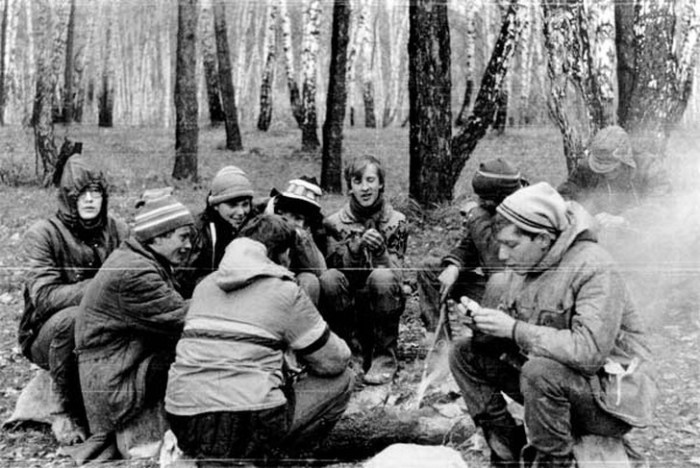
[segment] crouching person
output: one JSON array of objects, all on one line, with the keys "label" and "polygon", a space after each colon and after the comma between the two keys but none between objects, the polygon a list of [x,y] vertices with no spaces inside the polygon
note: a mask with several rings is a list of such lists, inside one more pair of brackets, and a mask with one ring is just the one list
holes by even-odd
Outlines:
[{"label": "crouching person", "polygon": [[[331,430],[346,408],[351,391],[353,373],[348,368],[350,351],[346,343],[333,333],[286,267],[289,262],[289,252],[295,243],[294,229],[277,215],[261,215],[250,222],[228,246],[218,270],[201,281],[195,290],[186,319],[182,337],[177,346],[176,359],[170,370],[165,403],[169,421],[180,447],[187,457],[205,459],[266,459],[279,451],[319,442]],[[285,353],[292,352],[300,366],[295,376],[286,365]]]},{"label": "crouching person", "polygon": [[133,236],[111,255],[85,291],[76,323],[76,342],[82,391],[91,435],[79,459],[96,457],[113,446],[115,432],[130,422],[146,408],[154,406],[164,398],[168,368],[173,359],[175,346],[182,329],[187,303],[175,289],[173,268],[183,262],[191,250],[190,235],[193,218],[188,209],[170,195],[139,201],[133,227]]},{"label": "crouching person", "polygon": [[384,197],[384,171],[380,161],[369,154],[355,159],[345,167],[344,176],[349,192],[348,203],[339,211],[325,219],[324,224],[328,232],[328,266],[339,271],[330,270],[335,275],[322,278],[321,309],[334,330],[353,345],[358,344],[361,348],[365,383],[376,385],[390,383],[398,369],[397,350],[400,318],[404,310],[406,299],[402,286],[403,277],[402,270],[408,235],[405,215],[393,209]]},{"label": "crouching person", "polygon": [[[500,247],[499,254],[508,270],[507,290],[498,309],[469,306],[475,326],[480,332],[505,342],[512,348],[504,353],[505,346],[481,348],[469,338],[456,342],[450,356],[450,367],[475,423],[480,426],[491,449],[491,460],[495,466],[517,466],[519,454],[526,442],[524,428],[517,425],[508,412],[501,391],[524,404],[528,446],[526,466],[574,466],[572,453],[575,437],[591,434],[618,438],[634,427],[646,426],[651,420],[656,387],[648,366],[649,353],[640,317],[632,301],[622,276],[608,253],[597,244],[593,218],[576,202],[567,203],[549,184],[539,183],[519,190],[506,198],[497,208],[499,215],[493,224]],[[462,297],[463,307],[471,301]]]},{"label": "crouching person", "polygon": [[58,193],[58,211],[54,216],[36,223],[27,232],[24,243],[29,267],[24,290],[25,310],[20,323],[18,335],[22,351],[32,362],[49,371],[53,385],[63,411],[55,416],[53,425],[54,433],[59,443],[70,444],[81,441],[86,437],[84,414],[79,384],[77,361],[74,354],[74,326],[79,304],[87,287],[108,255],[127,237],[128,231],[126,224],[109,216],[107,184],[102,172],[91,168],[84,156],[72,156],[66,163],[62,171]]}]

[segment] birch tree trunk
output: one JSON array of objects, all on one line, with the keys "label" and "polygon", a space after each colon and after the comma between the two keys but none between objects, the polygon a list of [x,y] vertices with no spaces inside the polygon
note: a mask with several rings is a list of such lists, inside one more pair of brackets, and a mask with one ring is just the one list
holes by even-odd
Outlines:
[{"label": "birch tree trunk", "polygon": [[518,109],[518,124],[522,126],[529,125],[532,120],[529,103],[532,86],[533,64],[534,50],[537,46],[533,42],[534,19],[536,15],[534,11],[538,3],[534,2],[527,6],[523,18],[523,28],[522,39],[520,42],[520,88],[519,98],[517,103]]},{"label": "birch tree trunk", "polygon": [[198,109],[196,75],[196,41],[199,10],[198,0],[178,0],[178,24],[176,62],[176,79],[174,96],[176,113],[175,162],[172,175],[174,179],[197,181],[198,125]]},{"label": "birch tree trunk", "polygon": [[407,50],[404,46],[408,29],[408,15],[407,8],[403,2],[394,0],[395,1],[387,1],[388,15],[390,19],[389,28],[392,33],[389,35],[390,39],[389,49],[390,59],[389,81],[386,102],[384,110],[382,126],[387,127],[395,120],[400,102],[401,91],[404,89],[404,82],[400,79],[405,63],[402,59]]},{"label": "birch tree trunk", "polygon": [[214,7],[215,29],[217,53],[218,62],[219,84],[221,88],[221,92],[225,117],[226,139],[226,148],[233,151],[239,151],[243,149],[242,141],[238,124],[237,110],[235,92],[233,81],[228,38],[227,33],[225,6],[224,0],[216,0]]},{"label": "birch tree trunk", "polygon": [[215,127],[226,121],[221,103],[216,56],[216,52],[214,40],[214,18],[212,12],[212,0],[203,0],[202,5],[200,27],[203,67],[206,86],[208,107],[211,125]]},{"label": "birch tree trunk", "polygon": [[304,13],[304,29],[301,54],[303,79],[302,94],[302,139],[301,146],[303,151],[314,151],[319,148],[320,144],[317,133],[316,94],[316,79],[320,29],[319,31],[320,0],[307,0]]},{"label": "birch tree trunk", "polygon": [[371,7],[371,3],[366,0],[361,0],[364,19],[359,27],[360,29],[360,47],[362,62],[362,95],[364,107],[365,127],[370,128],[376,128],[375,101],[375,92],[373,80],[375,44],[373,29],[373,24]]},{"label": "birch tree trunk", "polygon": [[356,78],[358,57],[361,49],[361,32],[364,28],[365,16],[365,3],[361,0],[350,0],[356,3],[356,8],[350,10],[357,12],[353,15],[351,12],[349,36],[349,47],[347,65],[347,79],[348,101],[350,112],[350,125],[354,127],[354,113],[357,106],[356,89]]},{"label": "birch tree trunk", "polygon": [[633,3],[616,2],[617,26],[617,50],[620,102],[618,113],[620,124],[630,134],[637,164],[637,172],[644,189],[655,191],[666,183],[666,175],[664,166],[668,137],[671,130],[679,121],[687,105],[692,88],[692,77],[697,58],[698,24],[698,1],[685,2],[678,12],[680,21],[676,21],[675,2],[668,0],[637,0]]},{"label": "birch tree trunk", "polygon": [[451,200],[454,182],[450,183],[449,169],[451,154],[451,120],[450,97],[451,84],[450,69],[450,36],[446,0],[411,0],[409,8],[409,49],[410,151],[409,192],[411,197],[425,208],[444,201]]},{"label": "birch tree trunk", "polygon": [[466,42],[465,46],[466,52],[466,61],[465,66],[466,74],[465,79],[466,83],[464,96],[462,105],[455,121],[455,126],[461,126],[465,124],[468,116],[474,87],[474,64],[476,44],[475,8],[472,3],[465,6],[465,14],[466,32],[465,36]]},{"label": "birch tree trunk", "polygon": [[76,0],[70,0],[69,17],[68,16],[64,74],[62,115],[60,120],[67,124],[73,123],[74,118],[75,90],[74,85],[75,57],[75,38],[76,34],[75,30],[76,16]]},{"label": "birch tree trunk", "polygon": [[326,108],[326,117],[323,129],[323,140],[321,178],[321,186],[326,192],[341,193],[342,189],[342,150],[343,132],[347,95],[346,83],[347,57],[347,52],[349,40],[350,0],[334,0],[332,36],[331,41],[331,60],[329,74],[329,83]]},{"label": "birch tree trunk", "polygon": [[303,114],[300,93],[296,78],[295,64],[294,60],[292,31],[290,18],[287,4],[288,0],[280,0],[280,12],[282,27],[282,41],[285,60],[285,66],[287,82],[287,86],[289,91],[290,103],[292,113],[300,129],[303,125]]},{"label": "birch tree trunk", "polygon": [[526,8],[526,0],[510,0],[508,8],[503,20],[499,35],[495,42],[494,48],[490,60],[482,78],[480,88],[475,101],[472,112],[466,123],[452,141],[452,155],[451,166],[448,171],[450,175],[449,184],[443,185],[449,188],[449,196],[451,197],[453,187],[463,168],[477,144],[493,121],[498,96],[509,68],[511,59],[514,54],[515,45],[520,39],[522,31],[522,22],[521,17],[523,9]]},{"label": "birch tree trunk", "polygon": [[113,19],[114,11],[114,7],[108,5],[106,9],[106,18],[104,46],[104,52],[101,75],[100,90],[98,100],[98,127],[113,127],[114,102],[114,86],[115,76],[114,65],[112,56],[114,52],[114,42],[112,37],[114,24]]},{"label": "birch tree trunk", "polygon": [[269,4],[266,16],[267,24],[265,29],[264,44],[263,48],[265,55],[264,65],[261,78],[260,97],[260,112],[257,125],[258,129],[262,131],[268,131],[272,117],[273,101],[273,89],[275,73],[277,42],[277,21],[279,10],[279,6],[277,0],[271,0]]},{"label": "birch tree trunk", "polygon": [[6,65],[7,61],[6,57],[8,38],[8,25],[10,0],[5,0],[2,11],[2,16],[0,19],[0,125],[4,125],[5,121],[4,117],[5,113],[6,94]]},{"label": "birch tree trunk", "polygon": [[37,39],[41,48],[37,56],[36,90],[32,121],[35,139],[35,148],[37,160],[37,174],[42,180],[43,186],[48,186],[52,179],[58,155],[57,148],[54,138],[54,130],[52,116],[54,97],[65,49],[66,36],[69,7],[66,1],[50,0],[39,0],[35,2],[37,10],[37,22],[39,26]]}]

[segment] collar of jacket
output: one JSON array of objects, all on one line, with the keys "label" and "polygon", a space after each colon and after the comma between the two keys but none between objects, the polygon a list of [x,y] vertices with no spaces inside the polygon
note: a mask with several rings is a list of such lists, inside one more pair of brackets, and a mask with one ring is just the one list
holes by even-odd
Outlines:
[{"label": "collar of jacket", "polygon": [[[358,219],[351,211],[349,202],[344,205],[339,214],[339,218],[342,223],[347,224],[358,223],[363,224],[364,220]],[[384,207],[381,216],[380,223],[385,224],[389,222],[393,208],[388,201],[384,203]]]},{"label": "collar of jacket", "polygon": [[163,257],[152,250],[145,245],[140,242],[132,236],[125,241],[125,245],[129,247],[132,251],[153,261],[159,265],[171,275],[173,271],[173,267],[168,260]]}]

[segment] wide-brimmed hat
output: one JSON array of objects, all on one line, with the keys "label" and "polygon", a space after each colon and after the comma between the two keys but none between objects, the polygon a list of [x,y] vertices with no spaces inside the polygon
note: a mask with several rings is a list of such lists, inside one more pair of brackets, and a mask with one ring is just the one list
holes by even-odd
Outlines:
[{"label": "wide-brimmed hat", "polygon": [[590,145],[588,160],[589,166],[592,171],[599,174],[605,174],[611,172],[624,164],[632,168],[636,168],[636,164],[633,157],[633,152],[631,142],[627,133],[620,127],[616,125],[612,125],[601,129],[594,137]]},{"label": "wide-brimmed hat", "polygon": [[271,196],[293,203],[307,211],[312,212],[320,212],[321,208],[319,201],[323,193],[315,177],[302,176],[302,177],[289,181],[287,188],[281,193],[277,189],[273,188],[271,192]]}]

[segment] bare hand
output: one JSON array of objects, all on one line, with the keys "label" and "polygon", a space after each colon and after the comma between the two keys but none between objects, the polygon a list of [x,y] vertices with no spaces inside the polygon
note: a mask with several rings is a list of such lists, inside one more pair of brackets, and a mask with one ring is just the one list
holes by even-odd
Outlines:
[{"label": "bare hand", "polygon": [[496,309],[478,307],[469,309],[472,310],[472,317],[477,328],[482,332],[488,335],[504,338],[511,338],[515,324],[515,319],[504,312]]},{"label": "bare hand", "polygon": [[384,240],[382,236],[376,229],[370,228],[363,233],[360,241],[362,245],[366,246],[369,251],[373,252],[378,252],[384,249]]},{"label": "bare hand", "polygon": [[459,268],[455,265],[448,265],[441,273],[438,277],[438,280],[440,284],[440,299],[441,303],[445,301],[448,297],[454,286],[459,276]]}]

